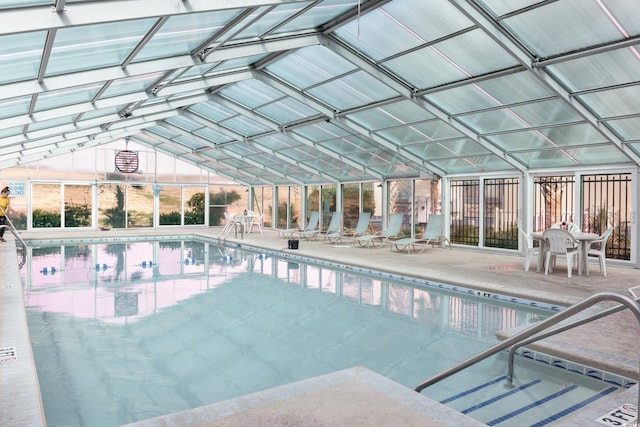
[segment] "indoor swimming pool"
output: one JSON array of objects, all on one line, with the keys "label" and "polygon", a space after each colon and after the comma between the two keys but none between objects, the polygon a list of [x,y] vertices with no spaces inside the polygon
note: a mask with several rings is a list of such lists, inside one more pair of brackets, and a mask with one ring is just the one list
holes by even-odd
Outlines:
[{"label": "indoor swimming pool", "polygon": [[[225,247],[209,241],[133,240],[107,243],[74,243],[31,247],[22,272],[30,333],[47,421],[50,426],[116,426],[229,399],[246,394],[356,366],[363,366],[412,389],[423,380],[497,343],[495,331],[534,323],[555,313],[560,308],[483,294],[467,289],[342,266],[273,253]],[[501,384],[506,370],[505,355],[498,355],[421,393],[491,425],[545,425],[545,420],[555,420],[564,410],[545,396],[544,404],[527,402],[536,421],[497,415],[489,403],[478,404],[473,391],[494,389],[501,399],[514,399]],[[571,373],[567,364],[562,375],[539,373],[538,362],[521,361],[517,369],[519,385],[530,392],[544,382],[547,396],[554,396],[570,406],[584,404],[597,396],[613,392],[620,384]]]}]

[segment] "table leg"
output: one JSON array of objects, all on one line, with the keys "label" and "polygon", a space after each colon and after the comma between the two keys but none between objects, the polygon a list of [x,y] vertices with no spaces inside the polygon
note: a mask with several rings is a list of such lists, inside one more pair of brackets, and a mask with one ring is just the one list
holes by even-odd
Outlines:
[{"label": "table leg", "polygon": [[588,263],[588,256],[587,252],[590,245],[590,242],[586,241],[582,241],[581,244],[581,257],[580,261],[581,273],[579,270],[579,274],[589,276]]},{"label": "table leg", "polygon": [[539,240],[538,256],[537,267],[537,272],[539,273],[543,273],[544,271],[545,257],[545,249],[544,251],[545,242],[542,238],[541,240]]}]

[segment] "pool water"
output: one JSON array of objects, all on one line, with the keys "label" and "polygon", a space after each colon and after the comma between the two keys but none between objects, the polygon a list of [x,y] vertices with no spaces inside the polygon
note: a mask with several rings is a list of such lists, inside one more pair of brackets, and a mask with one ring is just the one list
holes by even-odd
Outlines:
[{"label": "pool water", "polygon": [[[385,279],[258,253],[230,249],[203,242],[150,242],[68,245],[34,248],[23,271],[28,319],[48,426],[115,426],[240,396],[245,394],[355,366],[364,366],[410,388],[429,377],[497,343],[495,331],[538,321],[552,313],[537,307],[511,305],[454,292]],[[482,377],[503,375],[507,365],[496,355],[465,375]],[[427,390],[422,394],[451,395],[459,385],[447,379],[442,386]]]}]

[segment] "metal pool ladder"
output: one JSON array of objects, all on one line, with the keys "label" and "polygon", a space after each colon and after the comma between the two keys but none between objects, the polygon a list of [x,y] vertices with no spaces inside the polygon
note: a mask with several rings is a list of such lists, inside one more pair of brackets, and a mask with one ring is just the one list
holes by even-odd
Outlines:
[{"label": "metal pool ladder", "polygon": [[[495,354],[510,347],[508,365],[507,383],[505,387],[512,388],[515,352],[519,347],[593,321],[628,308],[634,314],[640,326],[640,308],[639,299],[631,288],[630,290],[634,298],[622,294],[611,292],[603,292],[595,294],[542,321],[470,358],[420,383],[414,390],[419,393],[426,388]],[[616,301],[622,304],[556,328],[549,329],[564,320],[602,301]],[[640,409],[640,385],[637,404]]]}]

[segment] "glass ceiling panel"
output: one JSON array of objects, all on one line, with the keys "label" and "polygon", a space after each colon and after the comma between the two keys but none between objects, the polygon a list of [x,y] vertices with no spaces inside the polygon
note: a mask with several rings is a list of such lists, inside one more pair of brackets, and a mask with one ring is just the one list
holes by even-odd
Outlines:
[{"label": "glass ceiling panel", "polygon": [[204,127],[204,125],[183,115],[179,115],[166,118],[164,121],[179,128],[190,132]]},{"label": "glass ceiling panel", "polygon": [[173,79],[172,83],[180,82],[192,79],[196,77],[198,78],[202,75],[206,74],[208,70],[213,68],[221,62],[216,62],[214,63],[208,63],[194,66],[190,67],[183,73],[174,80]]},{"label": "glass ceiling panel", "polygon": [[445,146],[441,144],[433,143],[426,144],[406,147],[407,151],[416,156],[418,156],[429,162],[435,159],[450,158],[455,154],[450,149]]},{"label": "glass ceiling panel", "polygon": [[255,138],[253,141],[262,145],[266,147],[271,150],[279,151],[292,149],[294,147],[303,145],[288,136],[281,134],[272,134],[261,137]]},{"label": "glass ceiling panel", "polygon": [[188,137],[187,135],[182,135],[177,137],[172,140],[173,141],[183,146],[185,146],[192,150],[196,150],[201,148],[205,146],[200,142]]},{"label": "glass ceiling panel", "polygon": [[636,0],[628,0],[624,1],[610,1],[604,2],[605,5],[626,32],[631,35],[636,35],[640,34],[640,9]]},{"label": "glass ceiling panel", "polygon": [[350,135],[343,129],[330,123],[315,123],[311,125],[298,127],[292,130],[293,133],[301,136],[306,139],[316,142],[319,142],[333,139],[339,137],[344,137]]},{"label": "glass ceiling panel", "polygon": [[586,124],[574,125],[516,132],[512,132],[503,134],[487,136],[484,138],[506,151],[511,151],[528,150],[550,148],[554,146],[566,147],[574,145],[595,144],[606,142],[606,138],[590,125]]},{"label": "glass ceiling panel", "polygon": [[21,81],[32,80],[37,77],[44,45],[47,33],[43,31],[30,33],[6,35],[0,37],[0,69],[3,71],[0,74],[0,84],[16,81]]},{"label": "glass ceiling panel", "polygon": [[507,1],[503,0],[479,0],[479,4],[480,3],[485,6],[486,9],[490,11],[493,16],[501,16],[508,13],[516,11],[534,4],[540,2],[540,0],[511,0]]},{"label": "glass ceiling panel", "polygon": [[233,139],[228,135],[208,127],[206,127],[193,131],[194,134],[207,140],[213,143],[218,144],[233,141]]},{"label": "glass ceiling panel", "polygon": [[71,105],[78,103],[90,102],[103,85],[104,84],[99,83],[90,85],[75,87],[68,89],[54,91],[50,91],[38,95],[34,112],[48,110],[53,108]]},{"label": "glass ceiling panel", "polygon": [[401,145],[423,142],[460,137],[461,133],[451,126],[443,121],[437,120],[412,125],[407,127],[378,132],[378,134],[389,140]]},{"label": "glass ceiling panel", "polygon": [[358,3],[353,0],[324,0],[318,5],[286,24],[274,32],[274,34],[281,34],[301,30],[315,28],[323,24],[336,18],[345,12],[357,7]]},{"label": "glass ceiling panel", "polygon": [[21,6],[29,6],[46,5],[50,5],[52,1],[48,0],[0,0],[0,8],[7,8]]},{"label": "glass ceiling panel", "polygon": [[[310,2],[303,2],[299,3],[291,3],[277,6],[271,10],[255,22],[246,28],[233,38],[233,40],[237,40],[241,39],[261,36],[273,27],[292,16],[297,12],[307,6]],[[262,14],[268,7],[261,7],[251,13],[247,20],[253,20]]]},{"label": "glass ceiling panel", "polygon": [[575,158],[583,165],[588,166],[607,163],[617,165],[630,162],[629,158],[620,151],[616,149],[612,149],[610,145],[603,144],[603,145],[585,147],[575,148],[567,148],[566,151]]},{"label": "glass ceiling panel", "polygon": [[492,155],[481,157],[465,158],[437,161],[431,162],[437,167],[442,170],[444,170],[451,174],[460,173],[470,173],[493,172],[508,171],[513,169],[513,167],[501,158]]},{"label": "glass ceiling panel", "polygon": [[199,103],[189,106],[188,110],[196,114],[200,115],[213,122],[217,122],[222,121],[229,118],[237,115],[238,113],[232,110],[212,101],[208,101]]},{"label": "glass ceiling panel", "polygon": [[144,20],[125,21],[85,26],[61,28],[57,31],[51,55],[47,67],[46,75],[49,76],[110,66],[119,65],[140,40],[153,24],[154,19],[142,19]]},{"label": "glass ceiling panel", "polygon": [[437,53],[433,47],[428,47],[407,54],[385,62],[380,65],[397,75],[412,86],[419,89],[429,88],[441,85],[450,82],[462,80],[468,77],[466,74]]},{"label": "glass ceiling panel", "polygon": [[15,98],[0,100],[0,118],[4,118],[18,116],[23,115],[27,113],[31,102],[31,96],[24,96]]},{"label": "glass ceiling panel", "polygon": [[281,101],[272,103],[256,110],[259,113],[281,124],[285,124],[306,118],[317,117],[320,113],[316,110],[292,98],[286,98]]},{"label": "glass ceiling panel", "polygon": [[529,127],[529,124],[515,114],[509,109],[499,109],[501,110],[496,110],[472,114],[460,116],[457,119],[468,127],[481,134],[493,132],[521,129]]},{"label": "glass ceiling panel", "polygon": [[233,84],[226,87],[218,93],[222,96],[231,99],[244,106],[250,109],[254,109],[273,101],[284,97],[285,95],[277,89],[273,88],[262,82],[257,80],[247,80]]},{"label": "glass ceiling panel", "polygon": [[370,130],[376,130],[400,127],[405,128],[402,125],[431,119],[435,117],[430,113],[417,105],[411,101],[406,100],[383,106],[352,113],[346,115],[346,118]]},{"label": "glass ceiling panel", "polygon": [[611,145],[603,145],[594,147],[557,150],[547,150],[515,153],[513,157],[517,158],[529,167],[534,168],[557,167],[573,167],[578,166],[572,157],[577,160],[584,166],[600,164],[621,164],[628,163],[629,159],[617,150],[611,150]]},{"label": "glass ceiling panel", "polygon": [[217,66],[206,73],[206,76],[209,76],[233,70],[240,69],[245,69],[249,67],[249,65],[258,62],[269,55],[265,54],[259,54],[250,56],[237,58],[228,60],[221,62]]},{"label": "glass ceiling panel", "polygon": [[548,67],[551,73],[559,78],[563,85],[573,92],[640,81],[640,61],[638,53],[640,49],[640,43],[631,47],[623,48],[552,65]]},{"label": "glass ceiling panel", "polygon": [[540,126],[565,123],[583,121],[582,117],[574,110],[570,108],[566,103],[560,100],[550,100],[535,103],[511,107],[510,110],[519,117],[520,117],[528,124],[532,126]]},{"label": "glass ceiling panel", "polygon": [[627,87],[605,91],[590,93],[577,97],[585,104],[600,118],[637,114],[640,109],[640,86]]},{"label": "glass ceiling panel", "polygon": [[464,155],[462,156],[489,154],[489,151],[481,145],[469,139],[455,139],[457,140],[446,141],[439,143],[434,143],[424,144],[407,147],[408,151],[428,161],[432,159],[443,158],[450,158],[455,156]]},{"label": "glass ceiling panel", "polygon": [[497,106],[523,102],[553,96],[553,92],[528,73],[521,72],[454,88],[425,95],[424,98],[449,114],[458,114]]},{"label": "glass ceiling panel", "polygon": [[82,114],[81,120],[84,121],[90,120],[94,118],[103,117],[112,114],[116,114],[120,111],[121,107],[119,105],[110,107],[87,111]]},{"label": "glass ceiling panel", "polygon": [[312,46],[299,49],[268,65],[265,70],[270,73],[291,85],[299,89],[304,89],[335,77],[355,70],[356,68],[353,64],[330,50],[322,46]]},{"label": "glass ceiling panel", "polygon": [[573,0],[564,0],[548,3],[543,6],[505,19],[501,21],[516,37],[536,55],[543,58],[558,54],[569,52],[588,46],[598,45],[621,39],[620,30],[595,1]]},{"label": "glass ceiling panel", "polygon": [[606,124],[609,127],[620,136],[623,140],[627,141],[636,140],[640,140],[640,120],[637,118],[625,118],[627,119],[611,120],[607,121]]},{"label": "glass ceiling panel", "polygon": [[65,117],[60,117],[53,119],[36,122],[33,123],[28,126],[28,132],[33,132],[39,130],[48,128],[72,123],[76,116],[67,116]]},{"label": "glass ceiling panel", "polygon": [[232,10],[220,10],[211,12],[176,15],[170,17],[159,30],[134,58],[133,63],[152,59],[188,54],[202,43],[220,30],[240,12],[236,9]]},{"label": "glass ceiling panel", "polygon": [[[409,49],[419,46],[425,42],[414,33],[409,31],[398,22],[390,17],[383,6],[363,15],[359,20],[347,24],[339,28],[334,32],[335,36],[373,60],[377,61]],[[426,5],[428,2],[421,2],[420,4]],[[361,34],[368,34],[362,38]]]},{"label": "glass ceiling panel", "polygon": [[[395,0],[362,16],[360,20],[351,22],[335,31],[337,36],[352,46],[377,61],[416,47],[428,41],[436,40],[470,27],[474,24],[464,16],[448,2],[443,0],[417,2],[409,0]],[[360,35],[366,33],[366,38]],[[432,12],[437,9],[437,13]]]},{"label": "glass ceiling panel", "polygon": [[147,127],[146,132],[150,132],[163,137],[167,139],[171,139],[180,135],[177,131],[172,130],[165,128],[167,127],[159,126],[154,126],[149,128],[148,129]]},{"label": "glass ceiling panel", "polygon": [[515,58],[509,54],[484,31],[480,29],[476,29],[462,34],[454,38],[448,39],[434,45],[433,47],[439,54],[443,55],[451,61],[468,76],[476,76],[486,74],[490,72],[512,67],[519,64]]},{"label": "glass ceiling panel", "polygon": [[338,80],[333,80],[325,84],[320,85],[310,90],[309,93],[332,107],[339,110],[346,110],[388,99],[398,96],[399,94],[388,86],[363,71],[359,71]]},{"label": "glass ceiling panel", "polygon": [[116,96],[137,92],[143,92],[150,88],[152,84],[162,77],[162,73],[153,73],[145,75],[134,76],[113,81],[105,91],[101,95],[100,99],[105,99]]},{"label": "glass ceiling panel", "polygon": [[[0,128],[0,138],[3,138],[22,134],[24,129],[23,126],[14,126],[16,127],[12,127],[4,129]],[[3,147],[7,145],[3,144],[1,140],[0,139],[0,147]],[[9,143],[12,145],[15,143]]]},{"label": "glass ceiling panel", "polygon": [[244,136],[248,137],[257,135],[268,132],[274,130],[257,122],[251,118],[243,116],[239,116],[226,120],[220,124],[223,126],[229,128],[233,130],[237,133]]}]

